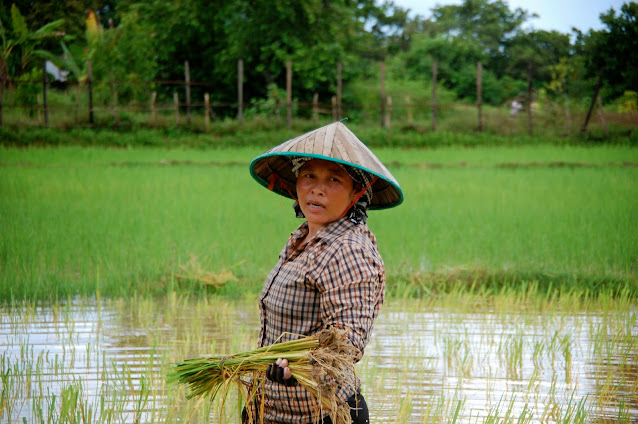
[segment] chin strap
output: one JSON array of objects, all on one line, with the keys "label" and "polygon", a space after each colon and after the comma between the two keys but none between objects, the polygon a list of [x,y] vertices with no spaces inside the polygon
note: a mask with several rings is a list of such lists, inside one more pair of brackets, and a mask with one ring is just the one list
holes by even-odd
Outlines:
[{"label": "chin strap", "polygon": [[286,182],[286,181],[281,178],[274,172],[273,172],[270,177],[269,181],[268,190],[273,191],[276,183],[277,183],[286,190],[293,200],[294,199],[297,203],[298,201],[297,197],[292,193],[292,192],[289,188]]},{"label": "chin strap", "polygon": [[[268,190],[273,191],[275,186],[277,183],[287,191],[291,198],[298,202],[297,198],[292,192],[284,180],[280,178],[277,174],[273,172],[270,177],[269,181]],[[355,195],[351,203],[346,207],[344,211],[341,215],[339,219],[343,218],[346,214],[358,201],[374,183],[379,179],[376,175],[371,181],[371,182],[358,192]]]},{"label": "chin strap", "polygon": [[374,183],[378,180],[378,176],[375,176],[368,185],[363,188],[363,189],[356,193],[352,201],[347,207],[342,214],[341,213],[340,219],[344,217],[347,213],[358,201]]}]

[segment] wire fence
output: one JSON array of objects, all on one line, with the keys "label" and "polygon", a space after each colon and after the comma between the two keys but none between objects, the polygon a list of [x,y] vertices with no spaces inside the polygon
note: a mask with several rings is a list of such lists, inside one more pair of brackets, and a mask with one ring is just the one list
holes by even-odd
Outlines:
[{"label": "wire fence", "polygon": [[[239,60],[237,70],[237,101],[213,101],[210,94],[217,87],[209,82],[191,81],[188,60],[184,64],[185,74],[183,80],[123,81],[95,81],[91,73],[91,64],[89,60],[87,77],[82,83],[54,80],[50,79],[43,61],[42,80],[26,79],[13,80],[10,88],[4,90],[0,106],[0,124],[26,126],[58,127],[115,126],[145,125],[150,126],[189,126],[209,132],[213,121],[230,117],[241,125],[245,118],[259,114],[267,116],[290,128],[293,117],[303,117],[318,122],[329,118],[334,121],[351,114],[376,123],[382,128],[389,129],[396,125],[406,128],[414,128],[423,132],[464,127],[467,131],[479,132],[489,130],[503,132],[506,127],[509,134],[533,133],[535,126],[546,132],[551,127],[557,134],[566,135],[585,130],[591,118],[591,107],[587,114],[570,110],[568,106],[554,106],[539,108],[536,102],[536,93],[530,83],[526,92],[498,107],[484,108],[482,97],[482,64],[477,61],[476,80],[476,102],[472,104],[445,100],[437,97],[437,61],[432,66],[432,90],[425,97],[422,92],[415,98],[409,95],[393,96],[387,93],[386,85],[385,64],[381,62],[379,86],[370,88],[375,91],[374,102],[363,104],[343,103],[341,64],[337,67],[337,92],[328,99],[320,99],[317,93],[308,101],[293,100],[292,83],[292,63],[287,61],[285,96],[278,94],[271,98],[250,102],[244,102],[243,88],[244,84],[243,61]],[[603,110],[601,98],[597,96],[595,123],[608,135],[608,122],[632,125],[638,123],[638,116],[621,116]],[[134,87],[137,92],[146,93],[148,100],[130,100],[120,101],[122,87]]]}]

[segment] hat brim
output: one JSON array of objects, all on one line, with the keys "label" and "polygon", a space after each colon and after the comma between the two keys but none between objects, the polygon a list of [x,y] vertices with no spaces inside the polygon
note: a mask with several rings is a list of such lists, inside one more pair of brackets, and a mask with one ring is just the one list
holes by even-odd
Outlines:
[{"label": "hat brim", "polygon": [[293,152],[279,152],[260,155],[251,162],[250,169],[251,176],[264,187],[270,188],[273,173],[286,184],[285,188],[282,184],[275,184],[269,189],[278,194],[292,199],[296,195],[296,183],[297,177],[292,170],[292,157],[305,157],[330,161],[360,169],[378,178],[372,186],[372,198],[369,209],[375,210],[391,208],[400,205],[404,199],[402,190],[395,181],[391,181],[386,177],[365,167],[342,160],[317,154]]},{"label": "hat brim", "polygon": [[303,157],[327,160],[360,169],[374,176],[378,177],[372,186],[372,199],[368,209],[383,209],[397,206],[403,202],[403,193],[397,181],[375,155],[341,122],[335,122],[286,141],[254,159],[250,165],[250,171],[253,178],[265,187],[283,196],[291,198],[296,197],[296,176],[292,170],[292,157]]}]

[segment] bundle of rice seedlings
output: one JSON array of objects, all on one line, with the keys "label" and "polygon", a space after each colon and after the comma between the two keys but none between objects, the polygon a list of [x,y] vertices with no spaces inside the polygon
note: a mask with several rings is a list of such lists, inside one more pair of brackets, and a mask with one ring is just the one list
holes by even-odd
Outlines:
[{"label": "bundle of rice seedlings", "polygon": [[253,407],[257,408],[257,423],[262,420],[264,408],[264,398],[258,394],[264,383],[266,368],[280,358],[287,359],[293,377],[314,396],[318,404],[318,419],[327,412],[335,424],[346,424],[351,422],[349,405],[336,397],[335,392],[339,385],[354,385],[354,381],[343,381],[345,376],[354,376],[354,366],[356,349],[346,341],[345,331],[333,328],[329,328],[317,334],[232,355],[188,359],[174,367],[168,376],[169,383],[183,383],[189,387],[189,397],[202,396],[210,396],[211,400],[222,394],[224,399],[231,387],[238,387],[251,417]]}]

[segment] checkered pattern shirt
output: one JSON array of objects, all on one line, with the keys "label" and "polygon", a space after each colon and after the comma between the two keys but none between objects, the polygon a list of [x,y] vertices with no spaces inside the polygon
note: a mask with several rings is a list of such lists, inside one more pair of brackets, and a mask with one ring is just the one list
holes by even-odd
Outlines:
[{"label": "checkered pattern shirt", "polygon": [[[363,353],[384,298],[385,282],[385,268],[377,246],[376,239],[365,224],[355,224],[345,218],[329,224],[323,228],[304,246],[296,246],[308,233],[307,223],[302,224],[292,235],[280,255],[278,263],[269,274],[260,296],[261,325],[259,347],[297,338],[293,335],[312,335],[329,326],[347,329],[347,338],[359,351],[359,360]],[[265,392],[265,423],[295,423],[306,424],[315,422],[319,406],[310,393],[301,386],[288,387],[266,380]],[[344,402],[361,386],[357,376],[344,376],[344,384],[337,391],[337,396]]]}]

